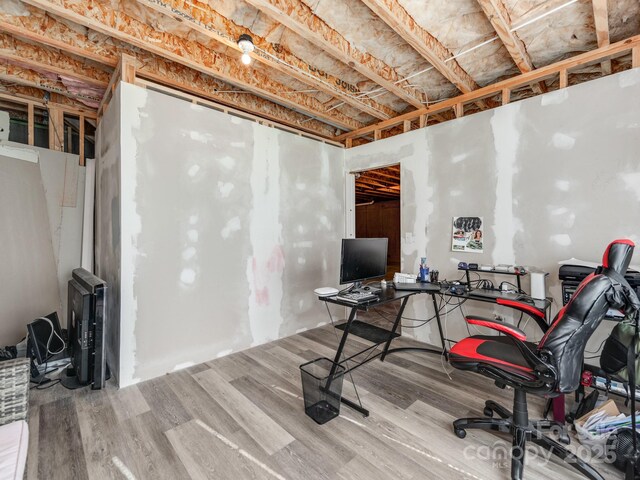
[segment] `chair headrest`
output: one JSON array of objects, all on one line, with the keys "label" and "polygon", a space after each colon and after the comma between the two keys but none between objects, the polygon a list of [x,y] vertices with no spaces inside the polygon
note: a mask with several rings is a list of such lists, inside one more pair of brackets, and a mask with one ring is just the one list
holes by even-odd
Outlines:
[{"label": "chair headrest", "polygon": [[621,274],[625,274],[630,263],[635,246],[634,242],[628,239],[618,239],[610,243],[607,247],[604,253],[602,263],[603,267],[611,269]]}]

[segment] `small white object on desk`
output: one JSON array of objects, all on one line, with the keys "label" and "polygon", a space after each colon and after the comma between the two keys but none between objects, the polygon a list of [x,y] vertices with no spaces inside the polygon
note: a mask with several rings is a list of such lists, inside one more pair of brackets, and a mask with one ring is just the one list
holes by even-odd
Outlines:
[{"label": "small white object on desk", "polygon": [[537,299],[544,300],[547,294],[546,291],[546,278],[549,274],[545,272],[533,270],[530,269],[531,298]]},{"label": "small white object on desk", "polygon": [[394,279],[392,280],[396,283],[417,283],[417,276],[414,274],[398,273],[398,272],[394,274]]},{"label": "small white object on desk", "polygon": [[335,288],[331,287],[321,287],[314,290],[314,293],[319,297],[333,296],[338,294],[339,290]]}]

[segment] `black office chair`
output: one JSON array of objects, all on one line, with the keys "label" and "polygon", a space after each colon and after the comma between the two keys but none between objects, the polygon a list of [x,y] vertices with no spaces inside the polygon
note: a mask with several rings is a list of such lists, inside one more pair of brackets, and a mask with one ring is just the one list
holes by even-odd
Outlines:
[{"label": "black office chair", "polygon": [[[506,335],[496,336],[477,335],[466,338],[459,342],[451,349],[449,358],[451,365],[458,369],[474,371],[495,380],[498,386],[511,386],[514,390],[513,413],[493,401],[486,401],[484,413],[486,418],[463,418],[453,422],[454,432],[460,438],[464,438],[469,427],[511,433],[513,439],[511,467],[511,479],[518,480],[522,479],[524,464],[525,444],[529,440],[564,460],[587,477],[596,480],[603,478],[595,469],[572,454],[561,444],[542,434],[541,429],[553,426],[551,421],[529,422],[526,395],[530,393],[548,398],[575,391],[579,385],[586,343],[611,307],[637,311],[639,301],[622,276],[627,270],[635,245],[629,240],[616,240],[609,245],[604,254],[602,266],[582,282],[568,304],[560,310],[548,330],[538,344],[527,342],[525,333],[512,325],[490,319],[473,316],[465,317],[468,323],[493,329]],[[501,418],[491,418],[495,411]]]}]

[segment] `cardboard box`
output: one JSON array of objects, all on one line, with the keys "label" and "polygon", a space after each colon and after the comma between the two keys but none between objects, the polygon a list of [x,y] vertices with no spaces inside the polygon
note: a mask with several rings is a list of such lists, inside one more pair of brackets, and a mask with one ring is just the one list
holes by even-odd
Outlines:
[{"label": "cardboard box", "polygon": [[607,416],[619,416],[620,412],[617,406],[614,401],[610,399],[604,403],[599,407],[589,412],[583,416],[573,422],[577,424],[581,426],[585,423],[588,418],[597,413],[604,411]]}]

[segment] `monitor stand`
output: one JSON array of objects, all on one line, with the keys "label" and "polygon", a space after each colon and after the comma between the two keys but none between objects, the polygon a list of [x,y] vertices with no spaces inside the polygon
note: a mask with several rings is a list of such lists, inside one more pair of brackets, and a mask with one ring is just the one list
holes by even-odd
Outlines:
[{"label": "monitor stand", "polygon": [[365,289],[365,286],[361,283],[363,282],[357,281],[359,282],[355,282],[349,291],[349,293],[370,293],[377,294],[381,292],[381,288],[377,287],[371,286],[370,285],[368,289]]}]

